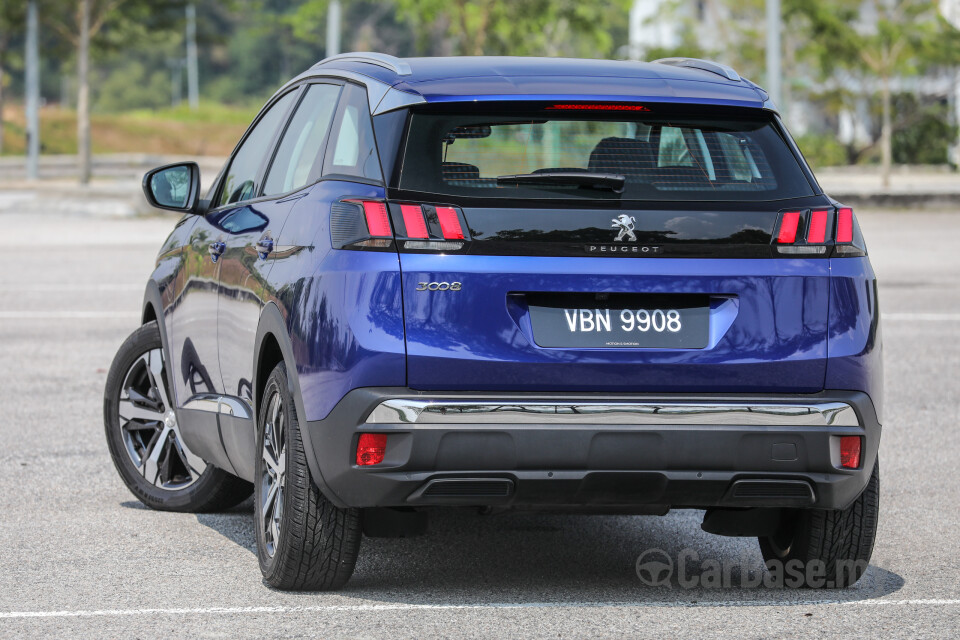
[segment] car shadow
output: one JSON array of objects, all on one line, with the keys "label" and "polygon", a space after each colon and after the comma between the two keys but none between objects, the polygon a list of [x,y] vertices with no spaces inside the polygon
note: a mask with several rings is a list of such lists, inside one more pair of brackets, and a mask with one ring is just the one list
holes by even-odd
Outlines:
[{"label": "car shadow", "polygon": [[[482,515],[470,510],[449,510],[432,513],[427,535],[405,539],[364,538],[354,576],[337,595],[384,603],[458,606],[554,604],[564,602],[591,605],[617,604],[671,606],[802,605],[875,599],[902,589],[904,578],[872,564],[858,583],[851,588],[831,590],[790,589],[763,584],[764,566],[756,539],[719,537],[700,530],[701,511],[675,511],[663,517],[556,515],[525,513]],[[252,507],[248,502],[224,513],[196,515],[198,521],[255,554]],[[663,554],[674,564],[670,579],[651,584],[638,574],[638,559],[652,552]],[[287,594],[293,597],[310,598],[317,594]]]}]

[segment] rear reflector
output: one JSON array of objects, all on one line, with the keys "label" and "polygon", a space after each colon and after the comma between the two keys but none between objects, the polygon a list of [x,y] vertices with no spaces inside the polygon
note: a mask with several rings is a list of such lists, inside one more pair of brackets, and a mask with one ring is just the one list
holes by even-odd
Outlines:
[{"label": "rear reflector", "polygon": [[382,202],[368,201],[363,201],[363,207],[367,225],[371,236],[392,238],[393,236],[386,205]]},{"label": "rear reflector", "polygon": [[367,466],[379,464],[384,461],[387,438],[387,434],[362,433],[359,438],[356,456],[356,464],[360,466]]},{"label": "rear reflector", "polygon": [[436,211],[441,227],[442,234],[446,240],[461,240],[465,237],[461,227],[457,211],[451,207],[443,207],[437,206]]},{"label": "rear reflector", "polygon": [[840,208],[838,211],[836,239],[836,243],[853,243],[853,212],[851,208]]},{"label": "rear reflector", "polygon": [[830,211],[826,210],[814,210],[811,214],[810,224],[807,236],[807,242],[817,244],[826,242],[826,235],[827,223]]},{"label": "rear reflector", "polygon": [[859,436],[840,436],[840,459],[842,468],[856,469],[860,467],[861,447],[862,438]]},{"label": "rear reflector", "polygon": [[800,219],[800,211],[788,211],[783,213],[777,240],[781,244],[791,244],[795,242]]},{"label": "rear reflector", "polygon": [[403,204],[400,205],[407,237],[414,238],[428,238],[428,232],[421,205]]}]

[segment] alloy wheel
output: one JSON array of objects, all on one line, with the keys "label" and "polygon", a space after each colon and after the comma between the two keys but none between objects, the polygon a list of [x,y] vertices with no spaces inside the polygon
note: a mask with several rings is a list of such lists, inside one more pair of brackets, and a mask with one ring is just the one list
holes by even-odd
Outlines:
[{"label": "alloy wheel", "polygon": [[279,541],[284,499],[284,489],[286,465],[286,414],[279,389],[274,388],[267,401],[262,450],[263,470],[261,477],[261,503],[259,512],[261,529],[267,553],[270,557],[274,556]]},{"label": "alloy wheel", "polygon": [[167,378],[161,349],[151,349],[137,358],[125,374],[118,409],[122,438],[128,455],[135,468],[148,482],[161,489],[175,491],[188,487],[197,481],[206,469],[206,462],[189,450],[183,441],[173,406],[167,391]]}]

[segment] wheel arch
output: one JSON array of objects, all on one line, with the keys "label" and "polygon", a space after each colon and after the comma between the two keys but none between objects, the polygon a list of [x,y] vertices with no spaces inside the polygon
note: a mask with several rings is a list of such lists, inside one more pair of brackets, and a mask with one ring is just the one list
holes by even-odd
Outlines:
[{"label": "wheel arch", "polygon": [[[164,321],[162,297],[158,283],[151,278],[145,287],[141,316],[141,326],[155,320],[159,329],[165,362],[169,363],[168,376],[172,376],[175,370],[175,363],[166,332],[167,328]],[[171,385],[170,392],[173,396],[174,408],[179,410],[179,401],[176,395],[176,385]]]},{"label": "wheel arch", "polygon": [[291,396],[293,397],[300,425],[300,432],[307,454],[307,461],[312,480],[317,487],[332,503],[341,508],[346,506],[329,488],[323,478],[322,472],[312,452],[311,436],[307,424],[306,415],[300,385],[296,359],[285,321],[275,302],[268,302],[261,312],[255,343],[253,370],[254,378],[253,403],[255,429],[259,429],[259,413],[263,390],[268,376],[278,362],[285,362]]}]

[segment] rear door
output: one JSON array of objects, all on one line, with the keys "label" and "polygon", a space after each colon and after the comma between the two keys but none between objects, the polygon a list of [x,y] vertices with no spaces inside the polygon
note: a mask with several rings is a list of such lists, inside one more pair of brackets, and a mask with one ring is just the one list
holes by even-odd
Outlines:
[{"label": "rear door", "polygon": [[257,170],[246,198],[225,204],[216,218],[226,247],[220,261],[218,324],[219,360],[225,395],[220,411],[221,436],[227,453],[240,477],[252,478],[255,443],[253,408],[253,367],[256,336],[262,308],[267,294],[265,287],[278,247],[277,240],[291,212],[307,192],[305,187],[319,178],[325,142],[341,88],[339,84],[309,84],[293,90],[279,100],[241,147],[234,161],[243,160],[248,152]]},{"label": "rear door", "polygon": [[816,392],[824,386],[829,275],[826,247],[801,248],[799,253],[783,254],[774,246],[785,211],[794,210],[801,245],[813,210],[828,206],[774,120],[764,113],[718,108],[707,114],[674,106],[652,105],[631,113],[614,105],[599,105],[584,117],[581,106],[547,104],[474,112],[464,109],[434,107],[412,115],[401,175],[391,194],[390,209],[400,251],[410,386],[417,389],[618,392]]}]

